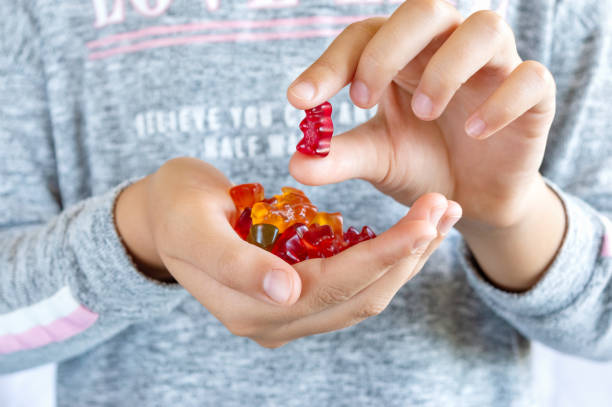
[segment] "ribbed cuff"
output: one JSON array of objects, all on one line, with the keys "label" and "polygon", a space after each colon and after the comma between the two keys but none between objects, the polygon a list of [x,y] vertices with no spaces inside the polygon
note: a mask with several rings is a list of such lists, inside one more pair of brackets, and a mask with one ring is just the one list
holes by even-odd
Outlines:
[{"label": "ribbed cuff", "polygon": [[600,254],[605,231],[603,223],[597,212],[581,200],[566,194],[547,179],[547,184],[560,198],[565,208],[567,224],[566,234],[555,259],[537,284],[528,291],[521,293],[510,293],[494,286],[484,279],[481,271],[465,241],[461,245],[461,263],[467,274],[469,283],[479,295],[488,305],[505,313],[512,313],[527,316],[541,316],[561,311],[576,301],[584,291],[593,276],[597,260]]},{"label": "ribbed cuff", "polygon": [[76,207],[71,213],[74,218],[68,237],[68,249],[71,253],[71,260],[78,263],[70,266],[80,269],[75,277],[76,293],[80,301],[92,311],[103,314],[107,313],[133,320],[145,319],[170,312],[188,294],[179,284],[167,284],[150,279],[137,270],[117,232],[114,220],[114,208],[116,200],[121,191],[137,180],[130,180],[119,185],[103,195],[86,200]]}]

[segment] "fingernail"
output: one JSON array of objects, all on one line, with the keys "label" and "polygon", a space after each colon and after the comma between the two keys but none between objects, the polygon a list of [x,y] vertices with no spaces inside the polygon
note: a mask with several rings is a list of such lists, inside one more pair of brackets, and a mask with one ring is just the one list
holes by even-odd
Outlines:
[{"label": "fingernail", "polygon": [[429,236],[431,237],[425,237],[421,238],[416,241],[412,250],[412,254],[419,254],[425,252],[425,251],[433,239],[433,237]]},{"label": "fingernail", "polygon": [[265,275],[263,282],[263,288],[266,294],[274,301],[280,304],[283,304],[287,302],[291,294],[291,282],[286,272],[279,270],[272,270]]},{"label": "fingernail", "polygon": [[433,105],[431,99],[423,93],[419,92],[414,95],[412,103],[414,112],[421,117],[431,117],[433,110]]},{"label": "fingernail", "polygon": [[350,90],[351,98],[358,104],[363,105],[367,105],[369,98],[369,91],[367,87],[363,82],[359,81],[355,81],[352,85]]},{"label": "fingernail", "polygon": [[315,87],[311,82],[305,81],[301,81],[291,87],[291,93],[300,99],[305,100],[311,100],[314,96],[316,91]]},{"label": "fingernail", "polygon": [[445,235],[449,233],[452,228],[460,219],[460,217],[447,217],[441,221],[438,227],[438,231],[441,235]]},{"label": "fingernail", "polygon": [[433,208],[430,213],[430,223],[435,227],[437,227],[439,222],[443,215],[446,211],[447,207],[445,206],[439,206]]},{"label": "fingernail", "polygon": [[474,138],[476,138],[483,133],[484,130],[486,126],[486,123],[478,117],[475,117],[469,121],[466,126],[466,131],[468,135]]}]

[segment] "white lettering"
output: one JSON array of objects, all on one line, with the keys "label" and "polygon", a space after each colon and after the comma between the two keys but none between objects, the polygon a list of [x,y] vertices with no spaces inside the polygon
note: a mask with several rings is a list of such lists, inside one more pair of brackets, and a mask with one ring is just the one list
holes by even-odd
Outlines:
[{"label": "white lettering", "polygon": [[243,139],[240,137],[239,137],[234,138],[235,157],[238,158],[244,158],[245,156],[243,149],[242,143]]},{"label": "white lettering", "polygon": [[203,107],[199,106],[194,106],[192,109],[192,113],[196,129],[201,132],[205,131],[204,130],[205,116],[205,110]]},{"label": "white lettering", "polygon": [[249,136],[247,139],[247,149],[249,157],[253,157],[257,156],[259,151],[258,144],[258,138],[255,136]]},{"label": "white lettering", "polygon": [[273,119],[272,109],[270,105],[264,105],[260,107],[259,116],[260,123],[261,127],[265,128],[269,128],[272,125]]},{"label": "white lettering", "polygon": [[284,111],[284,120],[285,124],[287,127],[291,127],[298,126],[298,125],[302,119],[300,118],[301,112],[301,111],[296,109],[292,106],[290,105],[286,105]]},{"label": "white lettering", "polygon": [[143,114],[138,114],[135,119],[135,124],[137,135],[138,138],[142,140],[146,139],[147,133],[146,135],[146,130],[144,117]]},{"label": "white lettering", "polygon": [[230,108],[230,113],[232,118],[233,126],[233,127],[237,129],[241,126],[242,111],[242,107],[238,106],[237,106]]},{"label": "white lettering", "polygon": [[285,151],[285,138],[280,135],[272,135],[268,137],[269,152],[271,157],[279,157],[284,155]]},{"label": "white lettering", "polygon": [[166,11],[173,1],[174,0],[157,0],[157,5],[152,8],[149,4],[149,0],[130,0],[134,8],[141,14],[148,17],[156,17],[162,15]]},{"label": "white lettering", "polygon": [[233,158],[233,154],[231,140],[229,137],[224,137],[221,139],[220,156],[223,158]]},{"label": "white lettering", "polygon": [[216,131],[220,129],[221,125],[218,114],[219,114],[219,110],[217,107],[213,107],[208,110],[208,126],[210,130]]},{"label": "white lettering", "polygon": [[366,109],[362,109],[356,106],[354,106],[354,123],[360,123],[358,124],[365,122],[367,119],[367,111]]},{"label": "white lettering", "polygon": [[254,128],[256,127],[258,122],[257,117],[257,110],[255,106],[249,106],[245,109],[244,114],[244,116],[245,126],[250,129]]},{"label": "white lettering", "polygon": [[158,112],[155,112],[156,122],[156,132],[158,133],[162,133],[162,134],[167,132],[165,120],[165,116],[164,112],[160,111],[156,111]]},{"label": "white lettering", "polygon": [[340,124],[348,125],[352,124],[352,117],[351,113],[350,104],[346,102],[342,102],[339,107],[336,121]]},{"label": "white lettering", "polygon": [[155,133],[155,113],[151,111],[147,112],[146,111],[145,120],[146,124],[147,132],[150,135]]},{"label": "white lettering", "polygon": [[220,0],[202,0],[203,2],[206,6],[209,11],[215,11],[219,9]]},{"label": "white lettering", "polygon": [[295,151],[296,146],[301,137],[294,133],[288,136],[287,147],[287,153],[288,155],[292,155]]},{"label": "white lettering", "polygon": [[205,154],[206,158],[213,159],[218,157],[218,141],[216,138],[212,137],[205,137],[204,142]]},{"label": "white lettering", "polygon": [[181,132],[186,133],[190,132],[191,128],[189,120],[190,111],[187,107],[182,107],[179,112],[179,127]]},{"label": "white lettering", "polygon": [[107,0],[93,0],[93,4],[96,17],[95,27],[100,28],[108,25],[122,22],[125,18],[125,7],[124,0],[114,0],[111,12],[109,13],[107,9]]}]

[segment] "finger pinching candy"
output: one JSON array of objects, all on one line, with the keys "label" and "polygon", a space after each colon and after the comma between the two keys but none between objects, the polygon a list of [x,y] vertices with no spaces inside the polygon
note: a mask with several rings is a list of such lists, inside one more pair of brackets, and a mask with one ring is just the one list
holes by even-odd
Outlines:
[{"label": "finger pinching candy", "polygon": [[307,155],[324,157],[328,155],[330,150],[331,139],[333,134],[333,123],[331,118],[332,110],[332,106],[328,101],[311,109],[306,110],[306,116],[300,124],[300,128],[304,135],[296,147],[297,151]]},{"label": "finger pinching candy", "polygon": [[282,194],[269,198],[264,198],[264,189],[259,183],[237,185],[229,190],[239,215],[233,228],[241,238],[278,256],[290,264],[294,264],[309,259],[330,257],[361,242],[377,237],[369,227],[364,226],[360,232],[351,226],[344,234],[342,214],[338,213],[319,212],[302,191],[289,187],[282,187]]}]

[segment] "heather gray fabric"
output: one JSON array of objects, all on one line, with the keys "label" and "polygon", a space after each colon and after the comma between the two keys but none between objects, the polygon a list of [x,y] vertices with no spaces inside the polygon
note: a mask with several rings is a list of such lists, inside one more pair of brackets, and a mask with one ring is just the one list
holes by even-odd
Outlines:
[{"label": "heather gray fabric", "polygon": [[[542,170],[564,200],[570,225],[562,249],[540,284],[521,296],[500,291],[482,279],[459,234],[452,234],[417,277],[401,289],[384,313],[347,330],[298,340],[274,351],[265,349],[247,339],[235,337],[179,286],[157,284],[143,277],[132,266],[114,230],[112,215],[114,199],[125,183],[149,173],[174,156],[189,155],[217,165],[234,183],[261,181],[270,192],[295,183],[287,173],[288,158],[298,138],[301,113],[287,106],[285,91],[292,79],[319,55],[348,17],[388,13],[398,6],[392,2],[350,2],[277,0],[266,3],[283,7],[253,7],[267,2],[253,0],[205,1],[4,0],[0,8],[0,315],[43,301],[66,285],[81,304],[100,316],[90,328],[66,340],[33,349],[0,355],[0,372],[10,372],[45,363],[58,362],[58,406],[274,406],[373,405],[396,406],[527,406],[533,403],[529,365],[529,339],[537,340],[558,349],[594,359],[612,358],[612,261],[603,250],[604,218],[612,213],[612,144],[610,140],[612,80],[611,1],[517,1],[492,0],[491,8],[501,10],[515,30],[522,58],[540,60],[552,70],[558,84],[558,110]],[[380,233],[408,210],[359,180],[305,190],[322,209],[343,211],[347,224],[369,224]],[[348,130],[372,114],[352,108],[345,91],[333,99],[337,130]],[[484,3],[459,0],[458,8],[466,15]],[[263,27],[227,22],[276,20]],[[206,21],[226,22],[216,25],[185,26]],[[312,15],[335,17],[316,20],[301,19]],[[251,34],[233,40],[236,32]]]}]

